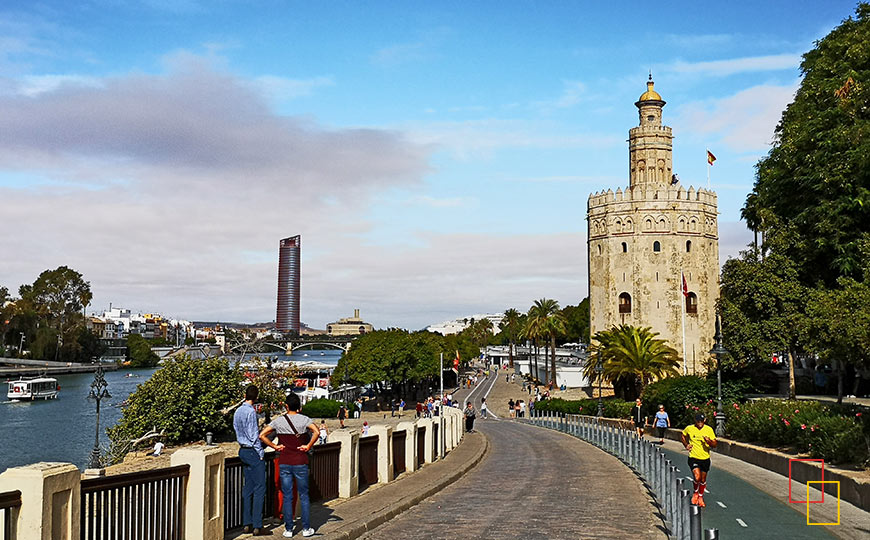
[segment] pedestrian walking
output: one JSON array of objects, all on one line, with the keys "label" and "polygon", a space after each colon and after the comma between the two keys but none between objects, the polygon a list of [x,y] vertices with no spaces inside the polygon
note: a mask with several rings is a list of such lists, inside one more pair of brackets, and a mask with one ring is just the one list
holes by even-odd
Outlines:
[{"label": "pedestrian walking", "polygon": [[401,418],[406,404],[404,399],[401,399],[398,408],[399,417]]},{"label": "pedestrian walking", "polygon": [[481,401],[481,417],[482,419],[486,419],[488,415],[488,410],[486,402],[486,398],[482,398]]},{"label": "pedestrian walking", "polygon": [[688,466],[692,471],[694,492],[691,503],[705,508],[703,496],[706,489],[707,477],[711,463],[709,448],[717,446],[718,442],[713,429],[705,424],[706,419],[704,414],[698,413],[695,417],[695,423],[686,427],[681,434],[682,445],[689,451]]},{"label": "pedestrian walking", "polygon": [[[309,478],[308,453],[319,437],[319,429],[310,418],[300,413],[301,401],[298,395],[291,392],[287,397],[285,403],[287,413],[274,419],[260,434],[260,440],[278,452],[279,473],[283,502],[282,510],[285,528],[282,536],[289,539],[293,533],[293,485],[295,481],[301,508],[302,536],[311,537],[316,532],[310,525],[310,500],[308,490]],[[274,432],[278,438],[278,444],[274,443],[271,438]]]},{"label": "pedestrian walking", "polygon": [[321,422],[319,429],[320,433],[319,435],[321,444],[326,444],[328,436],[328,432],[326,422],[324,417]]},{"label": "pedestrian walking", "polygon": [[669,417],[667,413],[663,404],[659,404],[658,411],[655,416],[655,426],[657,430],[657,433],[660,439],[659,444],[663,444],[664,440],[664,434],[666,429],[670,427],[670,422]]},{"label": "pedestrian walking", "polygon": [[398,407],[398,403],[396,399],[395,398],[391,400],[391,417],[395,417]]},{"label": "pedestrian walking", "polygon": [[509,417],[511,418],[515,418],[515,411],[514,409],[515,403],[513,399],[510,399],[508,403],[509,413]]},{"label": "pedestrian walking", "polygon": [[519,400],[518,406],[519,408],[519,417],[524,419],[526,406],[524,400]]},{"label": "pedestrian walking", "polygon": [[476,414],[471,401],[468,401],[466,407],[463,412],[465,418],[465,422],[466,432],[473,433],[473,427]]},{"label": "pedestrian walking", "polygon": [[369,435],[369,425],[367,421],[364,421],[363,424],[362,429],[361,436],[364,437]]},{"label": "pedestrian walking", "polygon": [[416,404],[415,410],[416,414],[416,417],[419,418],[422,416],[423,406],[419,401]]},{"label": "pedestrian walking", "polygon": [[345,428],[345,419],[346,421],[348,410],[343,403],[339,408],[337,415],[340,423],[340,428]]},{"label": "pedestrian walking", "polygon": [[243,533],[251,533],[255,536],[267,536],[272,534],[263,528],[263,512],[266,487],[266,471],[263,459],[264,453],[259,435],[258,417],[254,406],[259,396],[259,391],[257,385],[249,385],[245,390],[245,401],[234,413],[233,424],[236,435],[236,439],[240,447],[238,455],[243,465],[242,512]]},{"label": "pedestrian walking", "polygon": [[644,429],[645,419],[643,415],[642,406],[642,400],[639,398],[637,398],[635,404],[631,410],[631,417],[635,427],[637,435],[642,439],[644,434]]}]

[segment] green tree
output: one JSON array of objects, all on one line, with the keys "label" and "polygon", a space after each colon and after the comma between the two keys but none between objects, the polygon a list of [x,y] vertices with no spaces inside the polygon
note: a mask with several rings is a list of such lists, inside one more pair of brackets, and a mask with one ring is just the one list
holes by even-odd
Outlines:
[{"label": "green tree", "polygon": [[[543,317],[537,305],[532,305],[527,313],[521,333],[521,337],[531,341],[534,348],[534,371],[533,380],[537,380],[538,374],[538,360],[539,340],[546,336],[546,324],[545,326],[546,317]],[[545,352],[545,367],[546,365],[546,350]],[[545,378],[550,379],[546,375]]]},{"label": "green tree", "polygon": [[151,345],[148,340],[137,334],[130,334],[127,338],[127,344],[129,353],[130,363],[132,367],[153,367],[157,365],[160,359],[155,353],[151,351]]},{"label": "green tree", "polygon": [[504,312],[504,317],[500,325],[500,330],[505,333],[508,339],[509,349],[509,364],[511,369],[514,367],[514,346],[520,330],[521,313],[512,307]]},{"label": "green tree", "polygon": [[642,394],[644,389],[650,382],[672,376],[678,376],[679,354],[662,339],[656,339],[657,333],[648,328],[641,328],[625,325],[620,325],[609,330],[601,331],[595,334],[590,351],[589,361],[584,369],[584,373],[590,381],[597,380],[596,365],[603,365],[603,377],[614,385],[614,389],[621,388],[625,394],[624,399],[633,399]]},{"label": "green tree", "polygon": [[229,359],[214,357],[201,360],[183,357],[166,360],[148,381],[138,386],[128,399],[119,422],[107,430],[112,446],[112,455],[117,461],[130,449],[130,441],[140,437],[151,431],[163,432],[168,443],[181,444],[204,439],[206,432],[212,432],[219,438],[232,434],[232,415],[224,412],[243,397],[244,392],[243,375],[240,369],[232,364]]},{"label": "green tree", "polygon": [[590,337],[590,315],[589,300],[587,296],[576,306],[568,305],[561,310],[566,322],[564,338],[568,341],[575,342],[589,343]]},{"label": "green tree", "polygon": [[0,286],[0,356],[5,356],[7,348],[6,343],[6,335],[10,328],[14,311],[14,304],[7,288]]},{"label": "green tree", "polygon": [[856,8],[856,15],[845,20],[804,55],[801,67],[803,78],[794,100],[786,109],[776,130],[774,144],[768,155],[757,164],[757,180],[744,208],[748,224],[759,227],[767,239],[769,231],[786,228],[795,240],[784,247],[784,255],[800,263],[797,269],[800,280],[806,287],[820,283],[835,289],[838,277],[860,278],[862,267],[861,241],[870,235],[870,136],[870,108],[870,4],[861,1]]}]

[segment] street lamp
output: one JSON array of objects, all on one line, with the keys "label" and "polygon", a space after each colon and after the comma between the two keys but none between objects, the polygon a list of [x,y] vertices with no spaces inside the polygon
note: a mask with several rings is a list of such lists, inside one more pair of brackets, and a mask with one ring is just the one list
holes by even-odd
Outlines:
[{"label": "street lamp", "polygon": [[108,383],[106,382],[101,364],[99,364],[96,370],[94,380],[91,384],[88,399],[94,399],[96,402],[96,424],[95,443],[90,458],[88,468],[97,469],[101,468],[100,457],[99,441],[100,425],[100,403],[102,399],[112,397],[107,390]]},{"label": "street lamp", "polygon": [[714,337],[715,343],[709,354],[716,356],[717,364],[717,411],[715,415],[716,423],[715,432],[717,437],[724,437],[725,433],[725,414],[723,410],[722,395],[721,362],[721,356],[728,353],[722,344],[722,339],[720,318],[717,310],[715,325],[715,335]]},{"label": "street lamp", "polygon": [[598,411],[597,415],[600,419],[603,415],[602,388],[603,371],[604,373],[603,363],[601,359],[599,359],[595,367],[595,371],[597,375],[598,379],[599,392],[598,405]]}]

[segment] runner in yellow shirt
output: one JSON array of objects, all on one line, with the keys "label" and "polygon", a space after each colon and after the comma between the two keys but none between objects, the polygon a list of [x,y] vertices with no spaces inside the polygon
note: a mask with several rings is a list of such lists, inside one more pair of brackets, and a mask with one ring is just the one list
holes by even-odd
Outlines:
[{"label": "runner in yellow shirt", "polygon": [[705,508],[703,497],[706,486],[706,480],[711,462],[709,448],[718,446],[714,430],[705,424],[705,414],[699,413],[695,417],[695,423],[685,428],[681,435],[682,443],[689,452],[688,464],[693,473],[694,481],[694,491],[691,503]]}]

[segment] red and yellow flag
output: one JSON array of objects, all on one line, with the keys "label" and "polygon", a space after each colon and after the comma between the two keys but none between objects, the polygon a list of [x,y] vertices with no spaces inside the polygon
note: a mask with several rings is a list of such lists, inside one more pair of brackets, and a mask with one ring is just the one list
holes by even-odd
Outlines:
[{"label": "red and yellow flag", "polygon": [[709,165],[713,165],[714,161],[717,159],[708,149],[707,152],[707,160]]}]

